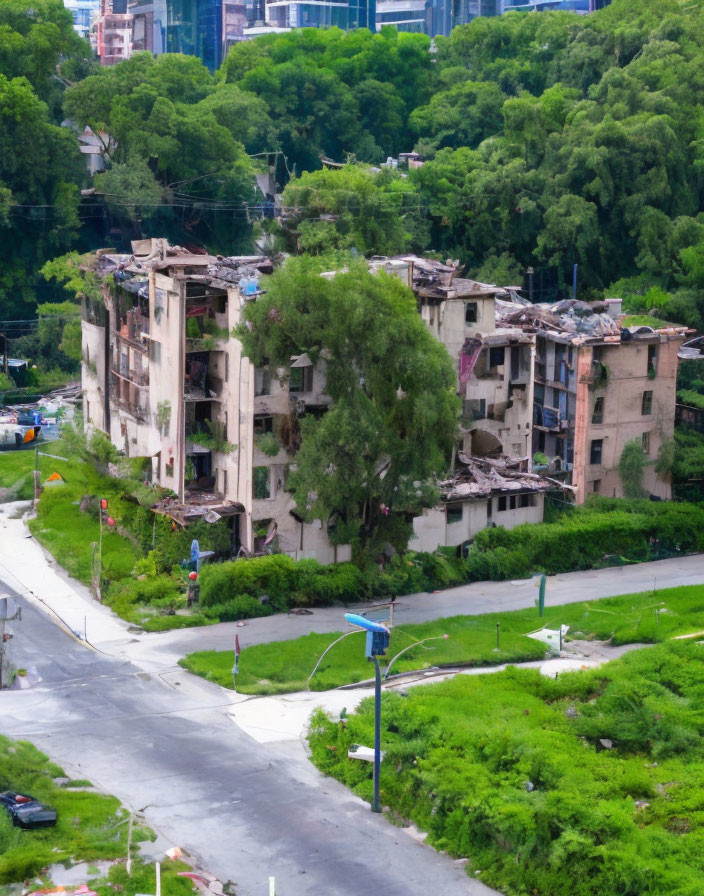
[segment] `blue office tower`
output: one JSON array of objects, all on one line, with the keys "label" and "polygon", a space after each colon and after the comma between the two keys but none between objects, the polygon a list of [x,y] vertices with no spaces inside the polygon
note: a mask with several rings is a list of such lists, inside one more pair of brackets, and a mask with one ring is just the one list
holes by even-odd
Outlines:
[{"label": "blue office tower", "polygon": [[268,24],[281,28],[320,27],[337,27],[345,31],[357,28],[367,28],[372,31],[376,31],[376,0],[313,0],[269,0],[266,5]]},{"label": "blue office tower", "polygon": [[570,11],[585,14],[595,11],[609,5],[610,0],[503,0],[503,13],[513,10],[520,11],[533,11],[556,10]]},{"label": "blue office tower", "polygon": [[[197,56],[212,71],[221,65],[231,44],[242,39],[252,7],[252,0],[131,0],[129,10],[133,18],[133,51],[146,50],[158,55],[164,53],[180,53]],[[264,0],[254,0],[254,5],[263,4]]]}]

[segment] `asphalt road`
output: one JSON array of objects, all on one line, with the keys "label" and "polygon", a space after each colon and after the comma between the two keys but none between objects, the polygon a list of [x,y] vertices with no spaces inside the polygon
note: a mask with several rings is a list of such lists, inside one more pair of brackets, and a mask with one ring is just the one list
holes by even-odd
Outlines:
[{"label": "asphalt road", "polygon": [[[14,627],[13,653],[16,664],[40,675],[43,681],[31,690],[0,692],[0,733],[32,741],[75,777],[86,778],[119,798],[130,809],[143,811],[148,824],[196,857],[200,865],[224,881],[233,881],[238,896],[260,896],[268,891],[268,876],[275,876],[279,896],[365,896],[377,892],[389,896],[426,896],[430,891],[447,896],[489,896],[496,892],[467,877],[462,867],[415,840],[381,816],[375,816],[339,783],[321,776],[305,758],[293,758],[279,747],[257,744],[222,713],[229,697],[214,686],[182,693],[157,675],[142,671],[128,661],[101,654],[83,646],[18,595],[24,620]],[[1,579],[0,592],[15,593]]]}]

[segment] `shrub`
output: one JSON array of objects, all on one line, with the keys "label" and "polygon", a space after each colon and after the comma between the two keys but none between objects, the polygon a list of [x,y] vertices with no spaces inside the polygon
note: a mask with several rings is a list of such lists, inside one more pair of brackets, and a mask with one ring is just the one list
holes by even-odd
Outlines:
[{"label": "shrub", "polygon": [[265,616],[272,612],[267,605],[263,605],[260,600],[244,593],[225,603],[211,606],[204,610],[204,614],[207,618],[223,622]]},{"label": "shrub", "polygon": [[117,450],[108,437],[101,430],[96,430],[91,436],[89,442],[89,451],[99,463],[106,465],[109,463],[114,463],[118,458],[118,454]]},{"label": "shrub", "polygon": [[540,571],[552,574],[597,567],[613,556],[624,556],[631,560],[643,560],[659,555],[658,550],[673,552],[702,550],[704,546],[704,508],[691,504],[666,502],[632,501],[621,499],[597,499],[560,517],[556,523],[528,524],[509,530],[499,527],[484,530],[477,535],[465,561],[466,577],[471,580],[516,578]]},{"label": "shrub", "polygon": [[363,595],[364,578],[360,570],[352,564],[341,564],[324,567],[312,559],[296,561],[286,555],[280,554],[260,558],[244,559],[204,567],[201,576],[201,602],[204,607],[224,606],[239,595],[268,596],[271,611],[284,611],[295,605],[326,605],[338,602],[349,602],[357,600]]}]

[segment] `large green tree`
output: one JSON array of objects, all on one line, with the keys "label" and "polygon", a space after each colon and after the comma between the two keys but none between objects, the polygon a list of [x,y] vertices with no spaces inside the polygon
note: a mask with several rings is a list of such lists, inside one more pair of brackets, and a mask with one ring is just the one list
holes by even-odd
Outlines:
[{"label": "large green tree", "polygon": [[74,134],[58,126],[63,88],[58,72],[72,63],[74,72],[87,67],[82,60],[90,54],[88,44],[78,38],[73,29],[71,15],[60,0],[4,0],[0,5],[0,237],[5,257],[0,267],[0,319],[28,317],[35,305],[38,269],[46,258],[69,247],[79,228],[78,203],[83,169]]},{"label": "large green tree", "polygon": [[362,255],[391,254],[423,248],[429,239],[420,210],[418,194],[412,184],[397,171],[390,169],[375,172],[360,164],[348,164],[341,170],[327,169],[307,173],[289,182],[284,192],[283,203],[286,213],[284,230],[289,248],[316,254],[324,253],[334,249],[353,249]]},{"label": "large green tree", "polygon": [[312,361],[323,361],[332,407],[320,417],[308,415],[301,419],[302,442],[287,486],[296,498],[297,510],[304,519],[322,518],[337,541],[358,540],[369,546],[387,538],[405,544],[409,533],[403,518],[435,500],[434,478],[447,470],[459,414],[455,371],[444,347],[433,338],[418,316],[413,294],[400,280],[385,274],[371,275],[363,263],[352,261],[346,270],[333,276],[320,276],[321,266],[310,259],[292,259],[267,281],[265,295],[245,308],[245,322],[237,332],[254,364],[288,368],[292,355],[307,352]]}]

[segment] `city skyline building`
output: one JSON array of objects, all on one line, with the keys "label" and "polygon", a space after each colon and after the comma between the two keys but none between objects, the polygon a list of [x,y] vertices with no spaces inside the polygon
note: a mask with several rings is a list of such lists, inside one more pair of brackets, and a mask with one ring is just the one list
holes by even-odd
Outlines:
[{"label": "city skyline building", "polygon": [[100,8],[100,0],[64,0],[65,7],[72,13],[74,30],[82,37],[88,39],[90,34],[90,30],[92,21],[98,15]]}]

